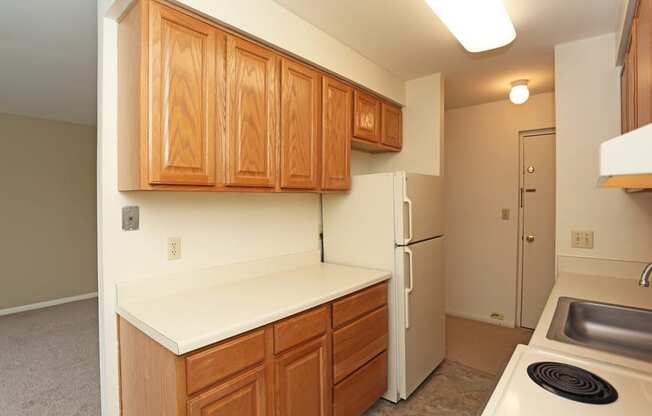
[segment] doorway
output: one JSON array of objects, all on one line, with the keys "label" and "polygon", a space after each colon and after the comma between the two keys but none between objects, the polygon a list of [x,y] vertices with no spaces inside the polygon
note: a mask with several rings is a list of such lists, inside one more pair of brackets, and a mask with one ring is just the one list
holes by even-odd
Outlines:
[{"label": "doorway", "polygon": [[522,132],[519,139],[520,157],[519,182],[520,186],[519,211],[519,235],[517,309],[517,321],[520,327],[535,329],[555,281],[555,242],[556,178],[555,174],[556,138],[554,129],[546,129]]}]

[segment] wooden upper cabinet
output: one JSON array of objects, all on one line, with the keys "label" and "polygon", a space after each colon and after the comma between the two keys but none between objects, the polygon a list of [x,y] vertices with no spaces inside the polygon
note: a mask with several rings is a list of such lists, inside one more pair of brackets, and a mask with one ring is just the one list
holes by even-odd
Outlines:
[{"label": "wooden upper cabinet", "polygon": [[365,140],[374,143],[380,142],[381,130],[381,101],[377,98],[373,96],[356,89],[354,92],[354,116],[353,135],[355,138]]},{"label": "wooden upper cabinet", "polygon": [[150,60],[149,87],[150,112],[149,131],[149,184],[214,185],[216,178],[216,94],[223,93],[216,90],[216,53],[222,53],[217,48],[219,35],[215,28],[176,10],[151,1],[149,27],[149,56]]},{"label": "wooden upper cabinet", "polygon": [[226,179],[226,186],[263,187],[274,187],[276,183],[276,156],[278,129],[278,94],[277,90],[278,56],[272,51],[234,36],[229,36],[227,43],[227,80],[228,98],[227,102]]},{"label": "wooden upper cabinet", "polygon": [[188,409],[187,416],[263,416],[268,415],[266,407],[266,390],[264,367],[261,366],[245,373],[229,381],[214,387],[189,400],[187,404]]},{"label": "wooden upper cabinet", "polygon": [[627,121],[628,131],[638,128],[638,106],[637,97],[638,93],[637,70],[637,54],[636,19],[634,19],[632,27],[632,35],[626,64],[627,72]]},{"label": "wooden upper cabinet", "polygon": [[652,0],[639,0],[636,17],[635,17],[632,30],[632,38],[635,38],[634,44],[636,51],[636,98],[637,104],[636,109],[637,127],[643,126],[652,122]]},{"label": "wooden upper cabinet", "polygon": [[372,152],[397,151],[401,149],[401,109],[382,102],[381,98],[354,89],[349,83],[326,76],[319,69],[251,40],[166,0],[138,0],[117,19],[118,60],[117,110],[118,190],[123,191],[181,191],[294,192],[345,191],[350,189],[350,168],[351,146]]},{"label": "wooden upper cabinet", "polygon": [[332,402],[332,390],[329,337],[325,336],[321,338],[291,350],[277,358],[275,366],[276,372],[276,391],[275,398],[277,411],[275,416],[331,416]]},{"label": "wooden upper cabinet", "polygon": [[319,124],[320,120],[320,95],[321,89],[320,74],[306,66],[284,58],[282,62],[281,79],[281,135],[280,140],[281,154],[281,188],[310,189],[315,189],[319,187],[318,176],[319,172],[320,140]]},{"label": "wooden upper cabinet", "polygon": [[402,112],[400,108],[384,102],[382,103],[381,132],[381,144],[395,149],[400,150],[402,146]]},{"label": "wooden upper cabinet", "polygon": [[621,89],[620,93],[621,109],[621,133],[625,133],[629,131],[627,123],[628,121],[627,98],[627,71],[626,62],[624,62],[621,72],[620,79],[620,85]]},{"label": "wooden upper cabinet", "polygon": [[346,190],[350,188],[351,128],[352,118],[351,106],[352,102],[352,88],[346,84],[328,77],[324,76],[322,84],[322,190]]}]

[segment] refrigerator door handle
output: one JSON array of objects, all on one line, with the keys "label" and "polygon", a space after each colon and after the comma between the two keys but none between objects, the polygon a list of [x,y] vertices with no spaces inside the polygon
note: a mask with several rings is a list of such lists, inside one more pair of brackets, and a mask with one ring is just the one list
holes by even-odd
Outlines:
[{"label": "refrigerator door handle", "polygon": [[409,237],[405,238],[404,240],[404,244],[406,245],[412,240],[413,236],[412,204],[412,202],[408,197],[404,197],[404,204],[406,204],[408,209],[408,225]]},{"label": "refrigerator door handle", "polygon": [[408,329],[410,328],[410,313],[409,311],[410,295],[413,290],[413,254],[411,250],[406,247],[404,252],[409,258],[409,276],[408,281],[409,283],[409,287],[405,288],[405,328]]}]

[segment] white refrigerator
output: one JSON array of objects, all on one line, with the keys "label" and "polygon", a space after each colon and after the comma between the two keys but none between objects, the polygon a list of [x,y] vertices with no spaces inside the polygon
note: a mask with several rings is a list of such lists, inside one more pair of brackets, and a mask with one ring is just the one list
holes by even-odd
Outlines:
[{"label": "white refrigerator", "polygon": [[324,258],[325,262],[389,270],[394,273],[389,288],[390,336],[388,354],[388,390],[383,397],[394,402],[407,398],[443,360],[445,351],[444,251],[443,177],[400,172],[353,176],[350,194],[324,194],[323,199]]}]

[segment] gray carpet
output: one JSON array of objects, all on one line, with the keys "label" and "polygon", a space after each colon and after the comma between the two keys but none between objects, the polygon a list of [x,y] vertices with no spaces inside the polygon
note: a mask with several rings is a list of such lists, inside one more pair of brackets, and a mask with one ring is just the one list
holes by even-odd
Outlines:
[{"label": "gray carpet", "polygon": [[48,308],[0,317],[0,415],[5,416],[96,416],[100,414],[100,406],[97,298]]}]

